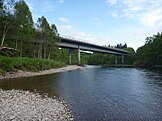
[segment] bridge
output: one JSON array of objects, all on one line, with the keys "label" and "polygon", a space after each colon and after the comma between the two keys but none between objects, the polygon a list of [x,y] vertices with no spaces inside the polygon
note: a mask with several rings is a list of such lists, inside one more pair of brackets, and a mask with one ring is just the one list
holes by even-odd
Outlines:
[{"label": "bridge", "polygon": [[[124,56],[127,55],[128,52],[125,50],[120,49],[111,47],[107,47],[94,44],[82,41],[80,41],[74,38],[61,36],[61,38],[60,36],[61,40],[58,44],[57,42],[57,45],[62,48],[66,48],[69,49],[69,64],[71,64],[71,51],[75,49],[76,51],[77,49],[78,55],[78,65],[80,65],[80,52],[81,50],[86,51],[96,52],[100,53],[111,54],[116,55],[120,56],[118,55],[122,56],[122,65],[124,62]],[[115,62],[117,65],[117,59],[116,57]]]}]

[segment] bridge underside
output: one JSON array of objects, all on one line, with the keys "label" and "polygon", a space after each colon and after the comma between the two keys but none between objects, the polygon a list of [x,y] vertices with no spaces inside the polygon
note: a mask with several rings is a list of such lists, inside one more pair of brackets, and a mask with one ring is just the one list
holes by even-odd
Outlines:
[{"label": "bridge underside", "polygon": [[[90,44],[90,46],[84,45],[85,44],[80,44],[76,43],[78,44],[73,43],[61,42],[63,43],[58,43],[58,46],[62,48],[66,48],[69,49],[69,64],[71,64],[71,51],[73,50],[77,50],[78,56],[78,65],[80,65],[80,50],[95,52],[107,54],[111,54],[119,56],[119,55],[122,56],[122,65],[124,62],[124,57],[127,53],[126,51],[117,49],[115,48],[111,48],[99,46]],[[117,58],[115,58],[115,62],[117,65]]]}]

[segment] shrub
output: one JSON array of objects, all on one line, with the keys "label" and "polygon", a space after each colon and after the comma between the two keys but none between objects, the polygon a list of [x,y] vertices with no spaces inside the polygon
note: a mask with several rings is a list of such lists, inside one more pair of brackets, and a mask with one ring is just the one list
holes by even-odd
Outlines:
[{"label": "shrub", "polygon": [[52,60],[42,59],[29,58],[21,57],[2,57],[1,55],[0,60],[0,74],[4,73],[2,72],[7,72],[20,70],[27,71],[34,71],[34,72],[38,71],[45,70],[53,68],[57,68],[65,66],[65,63],[61,62],[57,62]]}]

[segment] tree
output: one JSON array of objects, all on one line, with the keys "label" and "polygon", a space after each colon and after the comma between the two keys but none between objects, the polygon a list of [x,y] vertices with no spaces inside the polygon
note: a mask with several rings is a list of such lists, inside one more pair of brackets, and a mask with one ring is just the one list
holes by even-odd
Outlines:
[{"label": "tree", "polygon": [[50,33],[48,40],[49,38],[49,44],[48,49],[49,47],[48,54],[48,59],[52,58],[50,57],[55,58],[57,51],[58,53],[58,48],[56,44],[56,42],[58,42],[60,40],[58,32],[56,27],[55,24],[52,24],[50,27],[51,30]]},{"label": "tree", "polygon": [[3,1],[1,0],[0,1],[0,14],[2,11],[3,5]]},{"label": "tree", "polygon": [[127,48],[127,44],[125,43],[122,48]]},{"label": "tree", "polygon": [[17,30],[15,34],[16,35],[15,40],[15,48],[18,48],[18,40],[19,40],[21,44],[20,43],[21,56],[23,55],[28,56],[30,55],[31,57],[31,53],[30,50],[32,50],[32,42],[34,30],[33,25],[33,21],[31,13],[28,6],[25,2],[24,0],[21,0],[17,2],[15,6],[15,18],[16,20],[14,28]]},{"label": "tree", "polygon": [[38,18],[37,25],[37,34],[36,39],[37,37],[37,42],[39,42],[38,53],[38,58],[51,58],[55,53],[52,51],[57,51],[57,49],[55,49],[59,47],[56,47],[56,41],[59,41],[59,38],[57,29],[55,25],[56,24],[53,24],[50,26],[47,20],[43,15],[41,18]]},{"label": "tree", "polygon": [[39,58],[43,58],[41,57],[46,58],[47,56],[47,52],[46,54],[47,50],[47,47],[50,34],[51,31],[50,26],[47,20],[43,15],[40,19],[39,17],[37,23],[37,29],[39,30],[41,37],[40,35],[41,39],[40,37],[40,43],[42,44],[39,44],[39,48],[38,55]]},{"label": "tree", "polygon": [[123,49],[126,50],[128,53],[125,58],[125,64],[134,64],[136,60],[136,54],[133,48],[129,47]]},{"label": "tree", "polygon": [[153,35],[153,37],[147,37],[146,40],[145,45],[144,45],[141,47],[137,49],[137,54],[138,64],[147,65],[147,66],[158,65],[162,65],[162,33],[157,33],[157,35]]},{"label": "tree", "polygon": [[3,23],[2,25],[3,21],[2,23],[3,18],[2,20],[3,16],[2,18],[3,14],[2,16],[3,10],[3,2],[4,1],[0,0],[0,39],[2,36],[2,30],[3,28],[2,27]]},{"label": "tree", "polygon": [[[1,22],[0,24],[2,29],[2,33],[1,37],[2,35],[1,46],[4,46],[4,43],[7,35],[11,27],[12,27],[15,22],[14,12],[15,0],[10,0],[6,1],[4,5],[3,4],[3,1],[1,0],[1,8],[2,13],[1,14],[1,18],[0,22]],[[2,4],[3,6],[2,8]]]}]

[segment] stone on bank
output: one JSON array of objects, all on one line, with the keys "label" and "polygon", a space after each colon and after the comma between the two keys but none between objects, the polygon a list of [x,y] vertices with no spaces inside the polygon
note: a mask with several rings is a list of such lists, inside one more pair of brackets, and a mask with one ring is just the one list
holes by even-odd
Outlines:
[{"label": "stone on bank", "polygon": [[12,90],[4,90],[0,89],[0,121],[19,121],[17,120],[26,121],[37,121],[35,120],[42,121],[73,121],[73,118],[70,111],[69,111],[67,107],[63,102],[59,101],[56,99],[47,97],[43,97],[37,93],[32,93],[28,91]]}]

